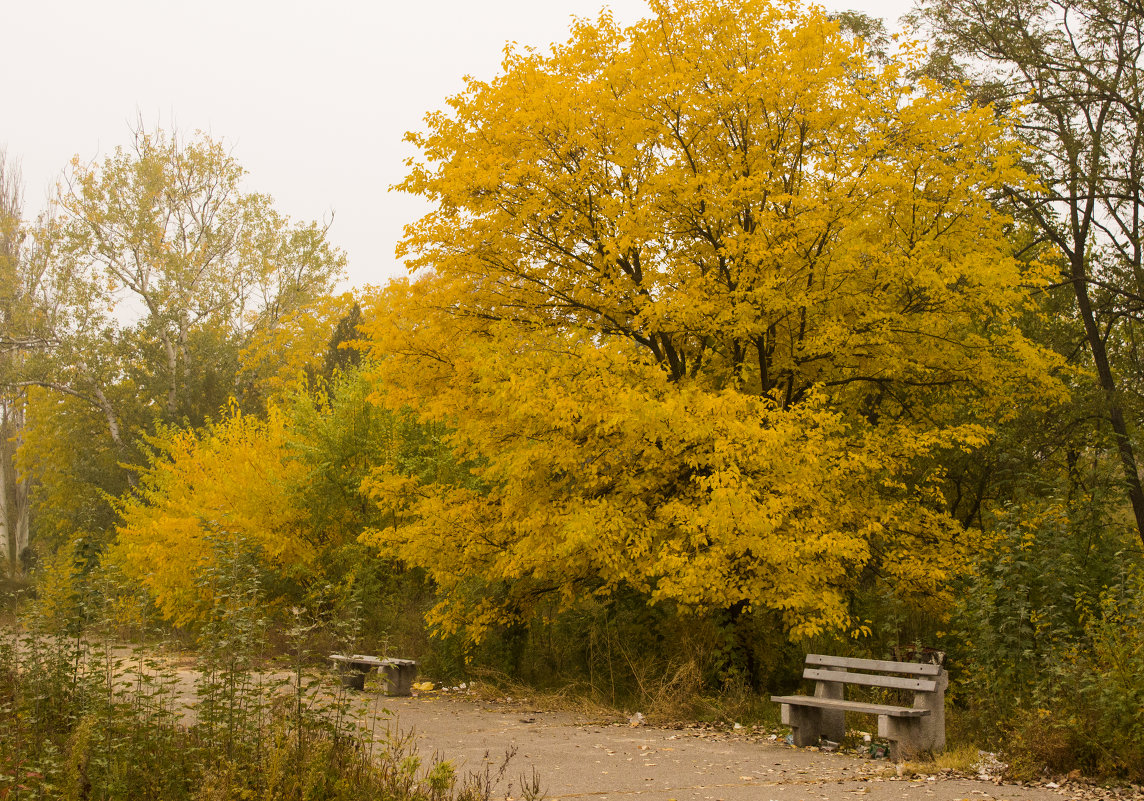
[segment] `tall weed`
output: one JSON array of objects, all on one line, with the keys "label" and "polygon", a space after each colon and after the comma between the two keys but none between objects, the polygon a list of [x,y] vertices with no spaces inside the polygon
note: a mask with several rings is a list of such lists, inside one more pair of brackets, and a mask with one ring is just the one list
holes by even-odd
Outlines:
[{"label": "tall weed", "polygon": [[130,613],[132,588],[119,586],[113,573],[102,572],[70,554],[48,565],[41,602],[17,615],[18,626],[0,627],[0,798],[192,801],[196,799],[355,799],[378,796],[396,801],[488,801],[492,791],[474,777],[459,779],[449,762],[419,760],[408,737],[379,738],[371,725],[381,710],[321,683],[303,666],[315,623],[298,621],[288,634],[296,661],[290,673],[268,674],[259,661],[266,642],[266,605],[255,558],[241,542],[219,531],[214,568],[201,577],[203,594],[213,600],[207,623],[199,633],[201,651],[193,700],[185,698],[186,678],[141,643],[127,647],[116,642],[139,618]]}]

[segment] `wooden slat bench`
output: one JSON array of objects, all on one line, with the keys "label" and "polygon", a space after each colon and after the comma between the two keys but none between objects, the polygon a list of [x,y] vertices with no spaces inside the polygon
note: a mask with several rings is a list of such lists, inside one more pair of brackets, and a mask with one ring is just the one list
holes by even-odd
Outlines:
[{"label": "wooden slat bench", "polygon": [[[781,704],[782,722],[792,728],[794,744],[798,746],[816,745],[821,737],[840,742],[845,734],[845,711],[876,715],[878,719],[878,735],[891,741],[891,756],[898,759],[924,751],[940,751],[945,746],[944,696],[948,681],[945,671],[940,665],[861,659],[808,653],[803,678],[816,681],[814,696],[772,696],[772,701]],[[913,691],[913,706],[899,706],[846,700],[844,689],[847,684]]]}]

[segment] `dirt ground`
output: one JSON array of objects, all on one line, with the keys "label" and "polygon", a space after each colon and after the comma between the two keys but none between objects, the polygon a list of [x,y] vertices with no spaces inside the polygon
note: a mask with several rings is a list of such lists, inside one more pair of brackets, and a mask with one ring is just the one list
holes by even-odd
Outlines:
[{"label": "dirt ground", "polygon": [[[1076,782],[1024,786],[1002,783],[996,778],[943,774],[902,776],[890,761],[794,747],[748,728],[726,731],[698,727],[666,728],[536,708],[527,701],[481,697],[467,692],[429,692],[403,698],[384,697],[372,691],[372,681],[365,693],[348,693],[359,709],[361,725],[379,740],[405,735],[412,738],[425,762],[434,757],[450,761],[461,776],[488,771],[495,776],[511,754],[492,797],[519,800],[523,783],[537,782],[547,799],[589,799],[593,801],[813,801],[863,798],[869,801],[1044,801],[1144,798],[1136,789],[1105,790]],[[176,703],[189,706],[195,699],[195,674],[190,659],[163,659]],[[338,692],[328,674],[325,683],[309,692],[327,697]],[[289,673],[267,673],[262,678],[270,683],[289,680]]]},{"label": "dirt ground", "polygon": [[384,699],[387,727],[412,729],[422,754],[438,752],[462,771],[481,770],[486,763],[500,763],[506,751],[516,751],[506,773],[504,794],[516,796],[523,775],[527,781],[534,770],[548,798],[605,801],[791,801],[831,799],[958,801],[1055,801],[1099,797],[1099,792],[1077,785],[1024,787],[997,783],[993,780],[937,775],[900,778],[891,762],[791,747],[750,733],[661,728],[586,720],[567,713],[540,711],[521,704],[449,698],[420,697]]}]

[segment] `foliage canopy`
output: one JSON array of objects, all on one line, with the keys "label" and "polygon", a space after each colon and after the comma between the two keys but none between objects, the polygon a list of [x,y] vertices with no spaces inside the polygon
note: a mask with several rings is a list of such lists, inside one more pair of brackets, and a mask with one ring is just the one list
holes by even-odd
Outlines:
[{"label": "foliage canopy", "polygon": [[1017,398],[1060,399],[1053,357],[1023,338],[1015,323],[1028,309],[1022,271],[1005,244],[1006,221],[988,201],[1003,183],[1021,182],[1015,146],[991,109],[969,108],[960,93],[906,77],[916,62],[909,49],[875,62],[819,10],[780,3],[653,2],[654,17],[624,31],[607,16],[575,23],[570,40],[552,52],[508,51],[499,78],[470,84],[410,139],[423,153],[400,188],[433,200],[436,209],[409,227],[399,250],[423,279],[390,289],[370,330],[385,403],[412,406],[454,426],[458,456],[473,460],[481,486],[433,483],[379,472],[367,489],[401,521],[371,534],[371,541],[430,571],[445,591],[435,622],[477,636],[497,622],[529,619],[545,602],[628,588],[695,607],[779,609],[795,634],[859,627],[848,606],[856,586],[880,581],[921,604],[940,598],[971,536],[945,513],[939,455],[980,446]]}]

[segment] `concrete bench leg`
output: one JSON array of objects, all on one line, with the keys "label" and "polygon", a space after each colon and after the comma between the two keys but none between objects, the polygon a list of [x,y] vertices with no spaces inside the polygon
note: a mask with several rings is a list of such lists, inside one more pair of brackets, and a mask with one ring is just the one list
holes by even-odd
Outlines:
[{"label": "concrete bench leg", "polygon": [[384,693],[389,696],[410,696],[411,688],[417,673],[417,663],[410,661],[405,660],[382,665],[380,671],[385,687]]},{"label": "concrete bench leg", "polygon": [[878,735],[891,741],[890,757],[896,761],[913,758],[924,752],[938,751],[944,748],[943,736],[939,738],[938,733],[944,735],[944,731],[936,728],[935,723],[927,717],[921,718],[897,718],[886,716],[879,716],[878,725]]},{"label": "concrete bench leg", "polygon": [[[845,712],[841,710],[816,707],[783,704],[781,708],[782,722],[792,728],[793,744],[801,747],[818,745],[821,736],[840,744],[845,735]],[[843,700],[843,684],[832,681],[818,681],[814,697]],[[846,672],[840,669],[839,673]]]},{"label": "concrete bench leg", "polygon": [[919,731],[919,746],[924,750],[937,752],[945,750],[945,694],[948,684],[947,674],[943,671],[937,679],[937,688],[936,692],[915,697],[915,706],[929,710],[930,714],[919,721],[921,725]]},{"label": "concrete bench leg", "polygon": [[[845,736],[845,712],[841,710],[831,710],[821,709],[821,725],[819,731],[822,736],[835,742],[841,743]],[[815,691],[815,697],[843,700],[844,696],[842,683],[818,681]]]},{"label": "concrete bench leg", "polygon": [[912,739],[909,729],[911,724],[917,722],[914,720],[897,718],[882,715],[878,716],[878,737],[890,740],[890,759],[895,762],[910,758],[914,755],[912,749],[908,744],[903,749],[903,742],[909,743]]},{"label": "concrete bench leg", "polygon": [[822,710],[817,708],[781,704],[781,719],[782,723],[791,727],[793,744],[800,747],[817,745],[822,732]]},{"label": "concrete bench leg", "polygon": [[917,718],[893,718],[886,716],[879,716],[878,728],[880,736],[892,740],[891,757],[896,760],[904,758],[908,759],[924,752],[938,752],[944,750],[945,743],[944,694],[948,681],[944,672],[937,678],[938,688],[936,692],[915,696],[915,707],[929,710],[929,715]]},{"label": "concrete bench leg", "polygon": [[353,689],[359,691],[363,691],[367,673],[362,671],[351,671],[343,674],[342,679],[343,686],[349,689]]}]

